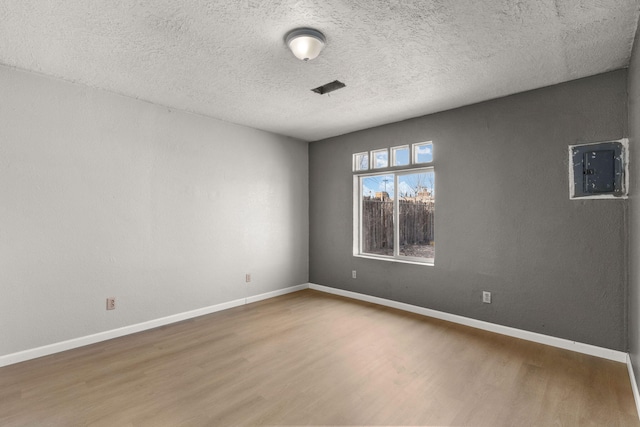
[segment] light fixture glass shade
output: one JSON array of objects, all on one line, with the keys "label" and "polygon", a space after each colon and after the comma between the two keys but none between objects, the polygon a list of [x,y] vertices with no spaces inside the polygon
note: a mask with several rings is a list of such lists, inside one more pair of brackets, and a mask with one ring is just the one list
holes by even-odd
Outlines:
[{"label": "light fixture glass shade", "polygon": [[315,59],[320,53],[324,47],[325,43],[325,38],[323,34],[316,30],[308,28],[304,28],[300,29],[294,30],[287,34],[286,39],[287,44],[295,56],[300,60],[307,61]]}]

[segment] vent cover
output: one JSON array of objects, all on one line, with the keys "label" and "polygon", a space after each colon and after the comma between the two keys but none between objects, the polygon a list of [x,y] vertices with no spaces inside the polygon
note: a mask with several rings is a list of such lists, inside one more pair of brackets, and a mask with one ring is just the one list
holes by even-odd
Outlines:
[{"label": "vent cover", "polygon": [[343,88],[347,85],[337,80],[318,87],[314,89],[311,90],[321,95],[324,94]]}]

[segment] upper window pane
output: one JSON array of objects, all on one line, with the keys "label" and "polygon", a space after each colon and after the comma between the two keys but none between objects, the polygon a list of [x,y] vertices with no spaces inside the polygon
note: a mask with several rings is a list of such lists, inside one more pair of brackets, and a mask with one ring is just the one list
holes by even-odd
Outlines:
[{"label": "upper window pane", "polygon": [[380,168],[384,168],[389,166],[388,151],[387,149],[381,149],[383,150],[378,150],[372,151],[373,165],[373,169]]},{"label": "upper window pane", "polygon": [[410,161],[410,155],[409,146],[402,146],[398,147],[394,147],[391,149],[392,157],[392,166],[402,166],[409,165]]},{"label": "upper window pane", "polygon": [[363,152],[365,153],[357,153],[353,155],[353,170],[355,171],[359,171],[368,170],[369,166],[369,157],[367,152]]},{"label": "upper window pane", "polygon": [[432,143],[421,143],[417,144],[413,144],[413,162],[416,164],[425,163],[429,163],[433,161]]}]

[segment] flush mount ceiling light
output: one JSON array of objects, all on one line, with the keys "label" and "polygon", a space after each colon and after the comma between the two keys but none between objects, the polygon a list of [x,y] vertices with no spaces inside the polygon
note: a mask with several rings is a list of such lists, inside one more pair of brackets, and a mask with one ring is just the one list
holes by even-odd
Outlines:
[{"label": "flush mount ceiling light", "polygon": [[316,58],[324,47],[326,41],[324,35],[320,32],[314,29],[308,28],[299,28],[288,33],[285,38],[286,43],[297,58],[304,61],[312,60]]}]

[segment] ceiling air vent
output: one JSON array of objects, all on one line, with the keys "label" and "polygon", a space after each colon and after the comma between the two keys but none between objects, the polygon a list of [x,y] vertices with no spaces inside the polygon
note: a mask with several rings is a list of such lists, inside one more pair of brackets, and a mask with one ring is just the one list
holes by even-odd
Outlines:
[{"label": "ceiling air vent", "polygon": [[318,87],[314,89],[311,90],[321,95],[324,94],[343,88],[347,85],[337,80]]}]

